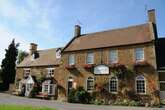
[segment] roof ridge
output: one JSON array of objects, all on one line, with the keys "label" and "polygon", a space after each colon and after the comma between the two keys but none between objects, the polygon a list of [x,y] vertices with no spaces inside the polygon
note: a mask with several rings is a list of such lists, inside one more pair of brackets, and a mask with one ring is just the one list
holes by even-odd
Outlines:
[{"label": "roof ridge", "polygon": [[43,51],[54,50],[52,49],[64,48],[62,47],[58,47],[54,48],[50,48],[46,49],[37,50],[38,52]]}]

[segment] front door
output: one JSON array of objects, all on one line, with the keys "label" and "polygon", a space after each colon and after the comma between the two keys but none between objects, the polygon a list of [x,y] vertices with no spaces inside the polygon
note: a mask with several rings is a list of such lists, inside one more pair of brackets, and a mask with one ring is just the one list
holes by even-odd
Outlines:
[{"label": "front door", "polygon": [[69,94],[73,88],[73,81],[69,80],[68,83],[68,96]]}]

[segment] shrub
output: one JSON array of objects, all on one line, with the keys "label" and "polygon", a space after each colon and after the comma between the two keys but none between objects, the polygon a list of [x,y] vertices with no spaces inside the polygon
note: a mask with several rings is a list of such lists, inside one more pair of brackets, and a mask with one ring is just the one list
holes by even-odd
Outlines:
[{"label": "shrub", "polygon": [[81,87],[79,87],[79,88],[75,90],[76,89],[72,89],[69,94],[68,98],[68,102],[75,103],[80,103],[87,104],[91,102],[92,98],[90,94]]},{"label": "shrub", "polygon": [[76,90],[74,89],[70,90],[70,91],[68,95],[68,102],[73,103],[77,102],[75,100],[75,94]]}]

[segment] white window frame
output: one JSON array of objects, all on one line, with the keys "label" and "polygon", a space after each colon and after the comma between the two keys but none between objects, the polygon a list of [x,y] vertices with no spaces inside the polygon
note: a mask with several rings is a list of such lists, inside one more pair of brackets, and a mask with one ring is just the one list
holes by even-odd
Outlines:
[{"label": "white window frame", "polygon": [[[92,92],[94,89],[94,78],[92,77],[88,77],[86,81],[86,89],[88,92]],[[88,89],[88,81],[93,81],[93,89]]]},{"label": "white window frame", "polygon": [[55,69],[56,68],[47,68],[47,77],[54,77]]},{"label": "white window frame", "polygon": [[92,52],[88,52],[86,58],[86,64],[94,64],[94,53]]},{"label": "white window frame", "polygon": [[[144,61],[145,57],[144,58],[145,54],[144,56],[145,52],[144,54],[144,48],[135,48],[135,60],[136,62],[140,61]],[[142,59],[141,57],[140,59],[138,58],[139,54],[138,56],[139,52],[140,51],[141,51],[140,54],[142,52]],[[141,56],[141,55],[140,55],[140,56]]]},{"label": "white window frame", "polygon": [[110,50],[109,53],[109,62],[112,63],[118,63],[118,50]]},{"label": "white window frame", "polygon": [[[42,93],[47,93],[49,95],[55,95],[55,84],[46,83],[48,84],[43,83],[42,86]],[[52,91],[52,93],[50,93],[50,86],[53,86]],[[45,89],[45,86],[47,86],[47,89]]]},{"label": "white window frame", "polygon": [[[147,94],[146,93],[146,78],[144,76],[140,75],[138,75],[135,79],[135,88],[136,94]],[[141,92],[139,93],[137,89],[137,81],[140,81],[138,78],[139,77],[143,77],[143,80],[140,80],[143,81],[144,81],[144,90],[145,92],[143,93]]]},{"label": "white window frame", "polygon": [[30,68],[26,68],[22,71],[24,71],[24,77],[26,77],[30,76],[31,72],[31,69]]},{"label": "white window frame", "polygon": [[75,63],[75,54],[70,54],[68,57],[68,64],[70,65],[74,65]]},{"label": "white window frame", "polygon": [[[109,92],[115,94],[119,93],[118,92],[118,78],[116,77],[112,77],[109,79]],[[111,85],[110,87],[111,81],[117,81],[116,82],[116,91],[114,92],[115,91],[111,91]],[[114,78],[116,79],[114,80],[113,78]]]}]

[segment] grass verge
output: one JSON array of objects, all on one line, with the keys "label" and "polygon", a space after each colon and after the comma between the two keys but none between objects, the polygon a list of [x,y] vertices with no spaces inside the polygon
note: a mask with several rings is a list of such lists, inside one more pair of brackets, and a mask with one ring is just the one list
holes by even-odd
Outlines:
[{"label": "grass verge", "polygon": [[4,104],[6,105],[0,105],[0,110],[56,110],[58,109],[53,109],[45,107],[35,107],[31,106],[17,105],[10,105]]}]

